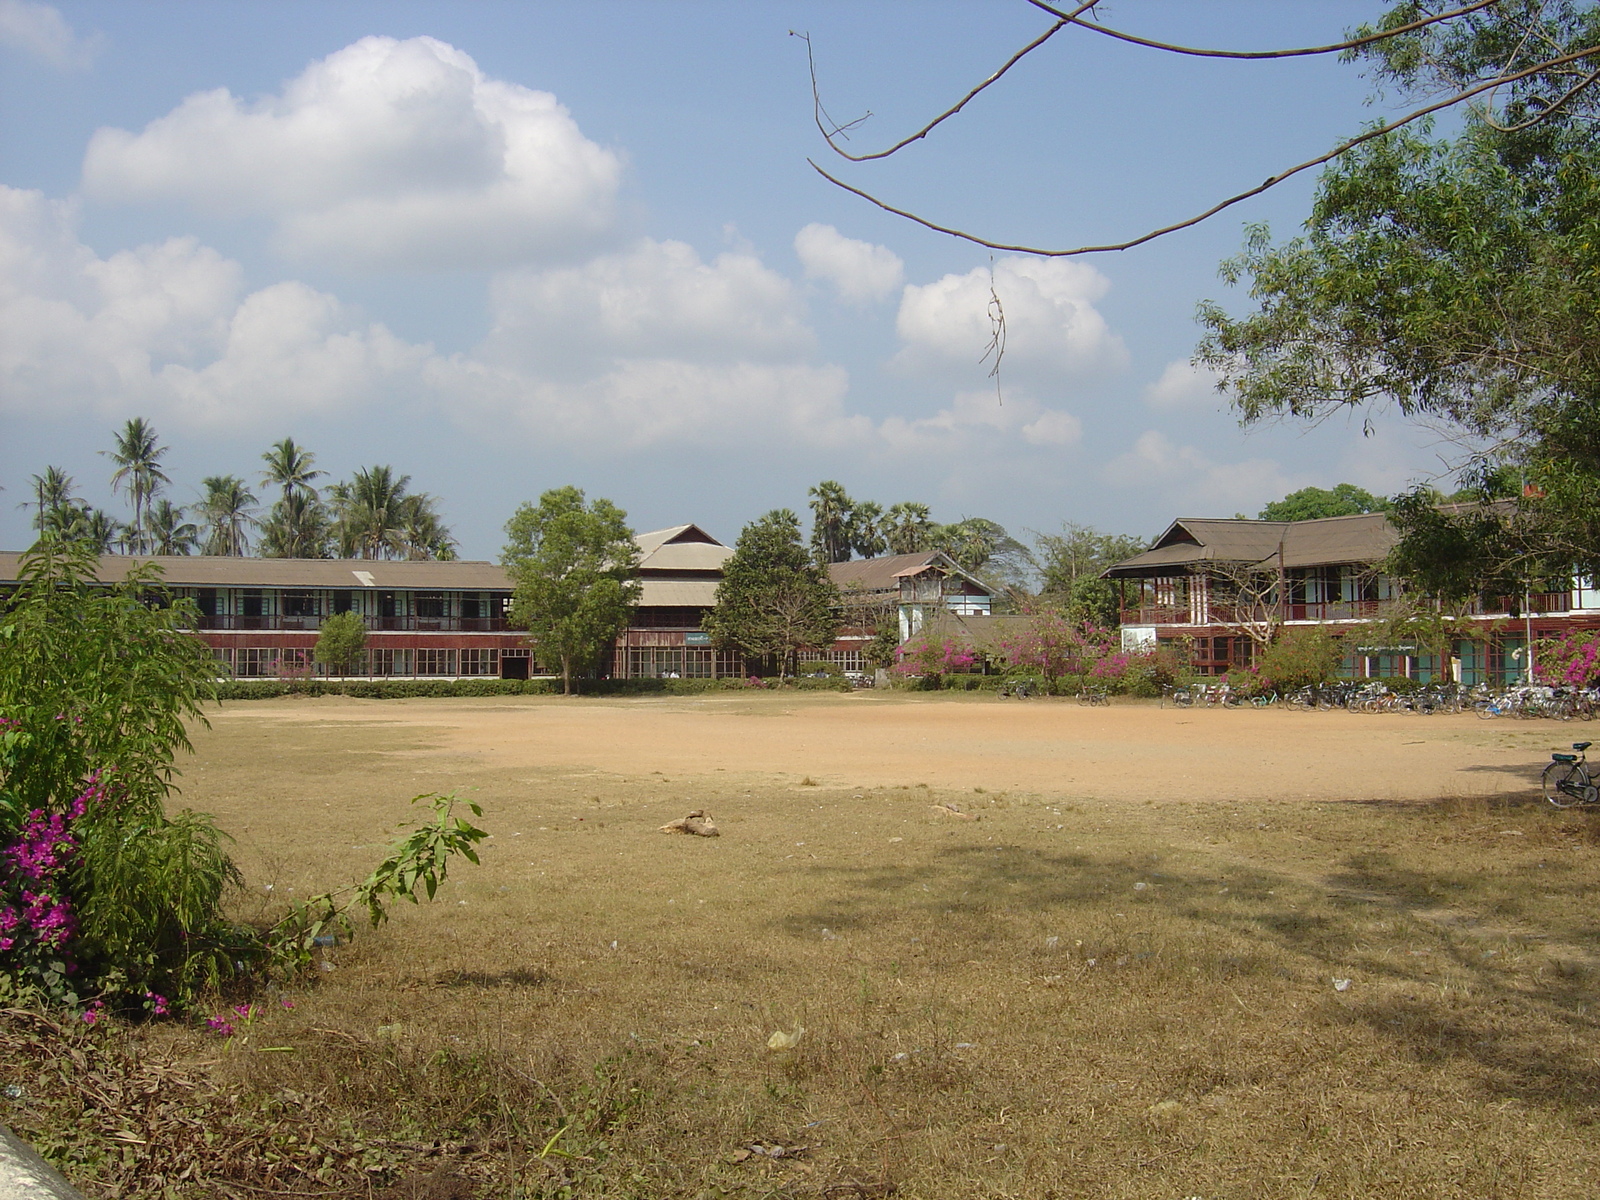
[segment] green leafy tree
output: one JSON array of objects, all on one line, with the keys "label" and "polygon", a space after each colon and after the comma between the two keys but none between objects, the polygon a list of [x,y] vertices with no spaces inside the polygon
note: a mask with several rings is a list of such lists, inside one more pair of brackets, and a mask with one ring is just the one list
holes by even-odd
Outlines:
[{"label": "green leafy tree", "polygon": [[1353,484],[1341,483],[1330,489],[1308,487],[1289,494],[1285,498],[1266,504],[1258,515],[1260,520],[1292,522],[1316,519],[1356,515],[1389,511],[1390,502]]},{"label": "green leafy tree", "polygon": [[329,667],[332,674],[351,675],[365,650],[367,630],[363,618],[355,612],[334,613],[323,620],[313,652],[313,660]]},{"label": "green leafy tree", "polygon": [[1073,522],[1064,522],[1059,533],[1036,533],[1034,537],[1041,578],[1040,594],[1059,598],[1070,597],[1081,579],[1097,579],[1104,570],[1143,551],[1147,545],[1142,539],[1126,535],[1104,533],[1089,526]]},{"label": "green leafy tree", "polygon": [[739,652],[752,662],[765,662],[782,674],[792,673],[801,649],[831,647],[839,627],[840,594],[823,567],[802,543],[799,518],[791,509],[775,510],[746,525],[738,537],[733,554],[725,563],[714,609],[706,617],[705,626],[718,646]]},{"label": "green leafy tree", "polygon": [[511,624],[527,630],[534,652],[545,665],[561,670],[565,694],[572,694],[574,674],[594,663],[627,625],[641,589],[638,579],[639,552],[624,512],[605,498],[587,502],[581,489],[569,486],[545,491],[537,505],[523,503],[506,526],[507,541],[500,561],[516,584],[509,616]]},{"label": "green leafy tree", "polygon": [[[1285,631],[1272,643],[1259,651],[1255,665],[1262,686],[1283,692],[1330,682],[1336,677],[1345,653],[1342,640],[1325,627],[1299,627]],[[1364,631],[1358,636],[1367,637],[1371,635]]]},{"label": "green leafy tree", "polygon": [[[77,926],[69,941],[51,946],[49,938],[21,939],[0,953],[0,967],[22,982],[34,981],[49,998],[70,1004],[96,993],[127,997],[151,990],[167,997],[189,997],[231,974],[238,935],[222,914],[223,896],[238,879],[222,833],[205,816],[184,811],[170,816],[165,803],[174,790],[175,757],[190,751],[189,728],[203,721],[201,705],[210,694],[217,668],[207,646],[187,633],[198,621],[188,601],[148,606],[141,597],[161,585],[155,569],[135,570],[122,584],[94,584],[95,557],[85,546],[46,538],[22,560],[19,588],[0,606],[0,841],[25,844],[41,819],[59,822],[51,840],[73,861],[49,898],[70,911]],[[48,956],[51,951],[70,952],[79,969],[70,975]],[[4,885],[11,897],[20,861],[11,856]],[[43,924],[24,912],[16,928],[30,923]]]},{"label": "green leafy tree", "polygon": [[[1600,288],[1600,96],[1591,85],[1600,21],[1597,5],[1515,0],[1456,21],[1421,29],[1362,50],[1383,83],[1406,93],[1435,94],[1511,73],[1488,105],[1467,110],[1458,134],[1437,142],[1421,125],[1376,137],[1346,155],[1321,177],[1306,235],[1275,246],[1265,229],[1252,230],[1244,253],[1222,268],[1228,283],[1249,282],[1256,309],[1236,318],[1209,303],[1200,312],[1208,331],[1196,359],[1213,368],[1247,423],[1282,416],[1314,420],[1333,412],[1390,403],[1403,414],[1453,428],[1469,448],[1464,475],[1489,500],[1508,467],[1522,482],[1509,503],[1439,514],[1428,493],[1395,508],[1404,559],[1444,566],[1454,548],[1469,551],[1454,573],[1458,584],[1495,586],[1507,579],[1535,580],[1578,565],[1586,574],[1600,567]],[[1400,4],[1383,19],[1399,22],[1418,7]]]},{"label": "green leafy tree", "polygon": [[327,558],[331,536],[331,522],[326,506],[313,494],[297,491],[287,492],[274,504],[262,525],[258,551],[263,557],[302,558]]}]

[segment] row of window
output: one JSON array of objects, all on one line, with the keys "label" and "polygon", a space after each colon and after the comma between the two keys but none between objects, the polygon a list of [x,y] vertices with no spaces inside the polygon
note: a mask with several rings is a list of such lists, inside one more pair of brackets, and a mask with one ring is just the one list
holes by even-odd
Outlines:
[{"label": "row of window", "polygon": [[176,590],[192,599],[205,617],[264,617],[277,616],[312,618],[353,611],[369,617],[418,617],[426,619],[458,618],[472,620],[503,616],[510,603],[510,594],[491,592],[416,592],[403,590],[194,588]]},{"label": "row of window", "polygon": [[[528,651],[503,651],[491,648],[447,649],[372,648],[363,652],[350,672],[353,677],[498,677],[501,673],[501,658],[528,658]],[[215,648],[213,654],[237,678],[287,678],[330,675],[328,666],[313,662],[310,651],[275,647]]]},{"label": "row of window", "polygon": [[627,647],[625,661],[616,664],[624,669],[626,678],[708,678],[741,677],[746,673],[744,661],[738,654],[719,651],[708,648],[678,647]]}]

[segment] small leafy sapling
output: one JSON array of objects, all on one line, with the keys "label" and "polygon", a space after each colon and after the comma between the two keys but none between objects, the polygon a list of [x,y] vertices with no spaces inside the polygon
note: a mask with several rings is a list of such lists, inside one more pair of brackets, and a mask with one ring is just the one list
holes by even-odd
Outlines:
[{"label": "small leafy sapling", "polygon": [[[309,966],[316,948],[332,937],[353,935],[352,912],[364,911],[373,929],[388,919],[387,903],[398,898],[419,904],[423,892],[430,901],[447,877],[451,858],[458,855],[475,864],[479,863],[475,845],[490,835],[454,812],[459,801],[455,793],[431,793],[413,797],[412,804],[427,801],[435,816],[397,840],[390,854],[363,881],[295,903],[267,935],[272,968],[282,975],[293,975]],[[482,807],[474,801],[464,802],[474,817],[482,817]]]}]

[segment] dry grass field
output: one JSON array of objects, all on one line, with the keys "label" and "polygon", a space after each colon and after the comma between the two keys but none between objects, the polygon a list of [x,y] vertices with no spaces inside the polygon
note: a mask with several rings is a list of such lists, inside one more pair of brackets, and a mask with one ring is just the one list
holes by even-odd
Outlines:
[{"label": "dry grass field", "polygon": [[[647,700],[278,701],[228,705],[198,737],[183,796],[233,832],[250,887],[237,909],[246,919],[366,873],[419,792],[456,789],[485,806],[483,866],[461,866],[437,899],[326,953],[315,982],[286,996],[258,996],[260,1015],[234,1039],[167,1023],[100,1036],[50,1034],[124,1089],[112,1114],[83,1098],[73,1118],[115,1149],[104,1157],[62,1135],[91,1195],[211,1196],[918,1198],[1592,1197],[1600,1194],[1600,941],[1600,838],[1590,817],[1552,811],[1534,792],[1541,764],[1588,727],[1441,717],[1169,710],[941,696],[802,694]],[[694,808],[711,812],[723,835],[709,840],[656,831]],[[5,1069],[42,1069],[45,1040],[12,1032]],[[2,1118],[28,1133],[67,1109],[9,1103]],[[804,1029],[793,1049],[769,1049],[770,1035]],[[211,1157],[175,1145],[205,1136]]]}]

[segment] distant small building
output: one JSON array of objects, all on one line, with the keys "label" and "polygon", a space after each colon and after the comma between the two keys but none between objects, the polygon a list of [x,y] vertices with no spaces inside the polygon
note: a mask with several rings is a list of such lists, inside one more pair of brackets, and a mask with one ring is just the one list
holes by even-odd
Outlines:
[{"label": "distant small building", "polygon": [[1383,513],[1289,522],[1184,518],[1174,521],[1148,550],[1107,569],[1102,576],[1119,584],[1124,649],[1182,643],[1198,672],[1216,675],[1252,663],[1256,641],[1245,628],[1266,621],[1283,628],[1322,626],[1344,637],[1348,648],[1343,674],[1360,677],[1456,678],[1466,684],[1514,682],[1525,674],[1530,642],[1571,631],[1600,628],[1600,593],[1589,580],[1574,579],[1558,590],[1517,597],[1483,597],[1458,620],[1447,663],[1425,647],[1375,645],[1362,629],[1393,611],[1403,588],[1380,568],[1399,535]]},{"label": "distant small building", "polygon": [[902,643],[917,635],[932,617],[945,612],[964,617],[989,618],[993,611],[994,589],[963,568],[943,551],[931,550],[913,554],[895,555],[830,564],[828,573],[843,597],[843,624],[837,641],[825,657],[846,671],[867,670],[862,655],[875,630],[892,621]]}]

